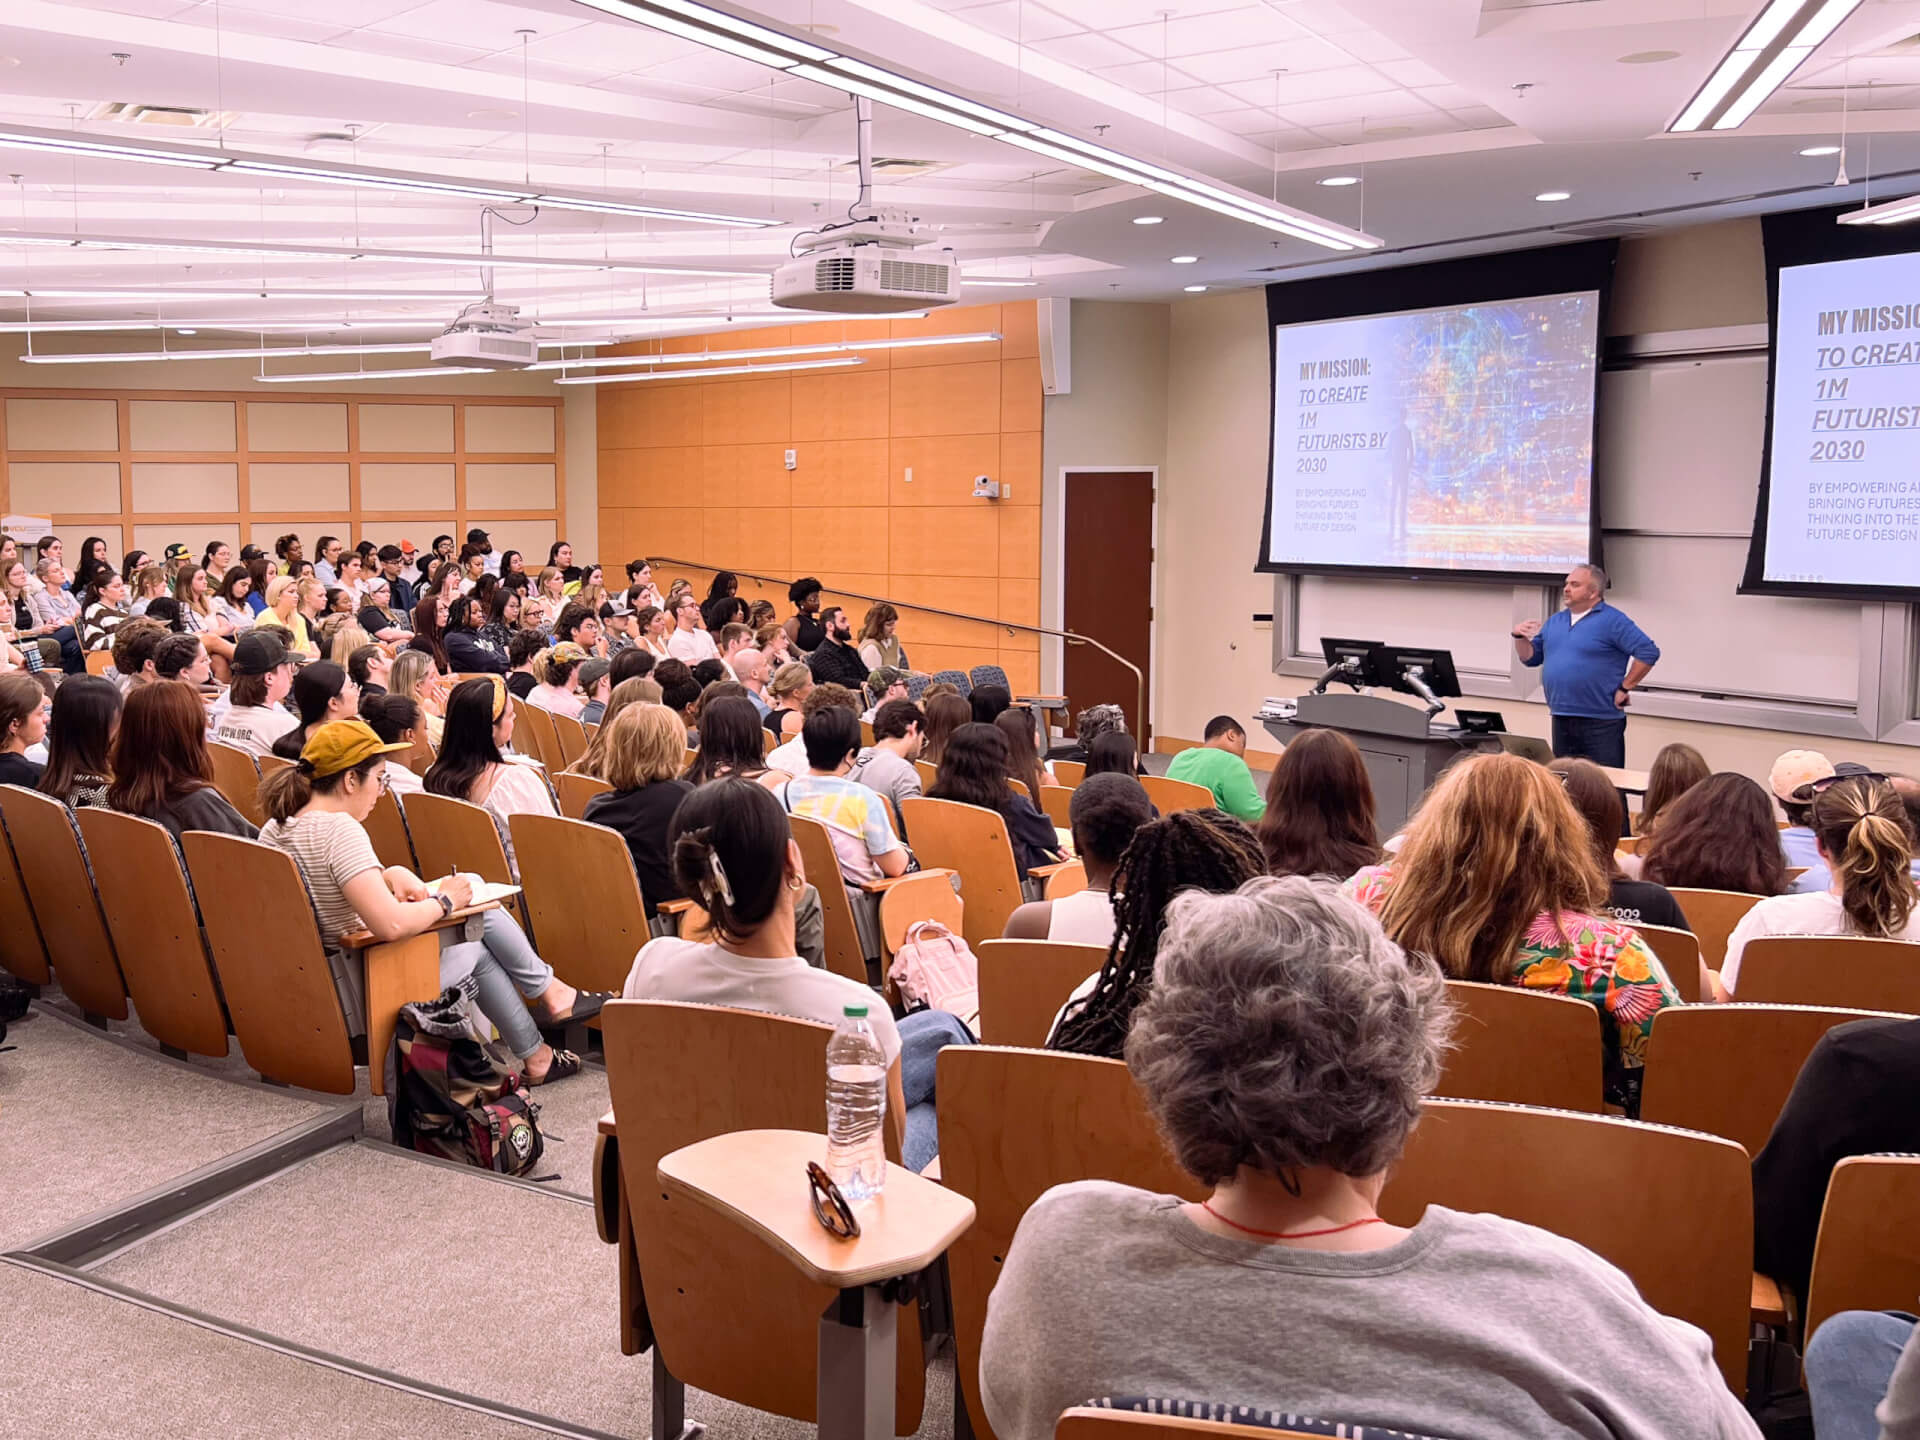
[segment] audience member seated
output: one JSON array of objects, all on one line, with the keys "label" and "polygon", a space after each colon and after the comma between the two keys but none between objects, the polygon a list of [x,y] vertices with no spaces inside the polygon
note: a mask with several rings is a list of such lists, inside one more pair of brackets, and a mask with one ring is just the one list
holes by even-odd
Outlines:
[{"label": "audience member seated", "polygon": [[1018,907],[1008,919],[1005,938],[1059,941],[1112,947],[1116,922],[1111,891],[1115,872],[1137,831],[1153,820],[1153,808],[1138,781],[1122,774],[1089,777],[1073,790],[1069,812],[1074,848],[1085,869],[1086,888],[1060,899],[1029,902]]},{"label": "audience member seated", "polygon": [[1816,784],[1810,816],[1819,856],[1832,875],[1829,889],[1820,893],[1779,895],[1761,901],[1746,912],[1729,936],[1720,982],[1729,995],[1736,994],[1745,946],[1755,939],[1771,936],[1855,936],[1920,941],[1920,904],[1910,870],[1915,845],[1900,798],[1886,780],[1867,776],[1835,776]]},{"label": "audience member seated", "polygon": [[1168,766],[1168,778],[1204,786],[1213,794],[1216,807],[1250,822],[1259,820],[1266,808],[1245,758],[1247,737],[1243,726],[1231,716],[1219,715],[1209,721],[1203,733],[1204,745],[1177,752]]},{"label": "audience member seated", "polygon": [[448,625],[442,639],[450,672],[456,674],[504,674],[510,666],[507,656],[492,649],[482,640],[481,627],[484,622],[484,611],[472,595],[462,595],[448,605]]},{"label": "audience member seated", "polygon": [[360,694],[343,667],[331,661],[322,660],[304,666],[292,677],[291,696],[298,725],[278,737],[271,746],[272,753],[284,759],[297,760],[303,752],[306,741],[320,725],[354,718],[359,712]]},{"label": "audience member seated", "polygon": [[837,1025],[847,1005],[863,1005],[888,1062],[901,1058],[900,1071],[890,1074],[889,1089],[906,1113],[905,1164],[922,1170],[938,1150],[933,1089],[935,1055],[944,1044],[971,1039],[957,1018],[937,1009],[915,1012],[896,1025],[885,1002],[868,986],[808,963],[797,950],[795,908],[807,888],[799,850],[780,804],[768,790],[745,780],[727,779],[697,788],[680,803],[668,833],[675,882],[709,915],[713,939],[704,942],[664,936],[650,941],[637,955],[623,991],[624,998],[708,1004],[766,1011]]},{"label": "audience member seated", "polygon": [[843,709],[856,716],[856,735],[859,703],[856,693],[838,684],[823,684],[810,687],[800,708],[803,725],[791,731],[790,738],[767,754],[765,763],[770,772],[779,772],[771,778],[776,782],[781,776],[792,777],[808,773],[809,761],[803,738],[804,721],[826,707]]},{"label": "audience member seated", "polygon": [[1819,1329],[1808,1346],[1804,1367],[1815,1429],[1821,1440],[1920,1440],[1920,1334],[1911,1315],[1897,1312],[1850,1311],[1834,1315]]},{"label": "audience member seated", "polygon": [[[587,752],[566,771],[607,781],[609,727],[625,709],[638,704],[660,705],[660,688],[649,678],[641,677],[621,681],[612,691],[605,715],[589,738]],[[680,732],[684,737],[684,721]]]},{"label": "audience member seated", "polygon": [[636,609],[633,616],[632,627],[637,645],[658,660],[670,658],[672,653],[669,642],[675,626],[672,614],[661,605],[647,604]]},{"label": "audience member seated", "polygon": [[603,655],[605,650],[602,627],[596,604],[584,603],[577,599],[569,602],[559,613],[554,624],[553,637],[557,643],[572,642],[591,655]]},{"label": "audience member seated", "polygon": [[728,672],[723,661],[716,657],[699,662],[691,667],[690,673],[692,678],[701,688],[704,694],[713,687],[727,681]]},{"label": "audience member seated", "polygon": [[[729,777],[758,779],[768,772],[763,753],[764,730],[750,700],[743,696],[720,695],[711,699],[703,695],[699,728],[700,746],[692,761],[685,764],[682,777],[694,786]],[[684,746],[684,727],[680,739]]]},{"label": "audience member seated", "polygon": [[393,660],[389,674],[389,691],[412,699],[421,709],[430,748],[438,750],[444,727],[444,681],[429,655],[420,651],[404,650]]},{"label": "audience member seated", "polygon": [[872,724],[876,742],[860,751],[846,777],[890,798],[897,814],[905,800],[921,795],[923,787],[914,761],[920,756],[924,743],[922,733],[924,717],[920,707],[908,699],[887,700],[875,713]]},{"label": "audience member seated", "polygon": [[668,636],[667,648],[669,655],[691,667],[703,660],[717,658],[718,650],[712,634],[705,628],[700,603],[689,593],[669,602],[675,628]]},{"label": "audience member seated", "polygon": [[1053,863],[1061,859],[1058,834],[1050,819],[1008,783],[1008,753],[1005,738],[994,724],[970,723],[960,726],[948,741],[928,797],[994,809],[1004,820],[1019,877],[1024,881],[1031,866]]},{"label": "audience member seated", "polygon": [[346,665],[347,673],[361,692],[363,716],[367,699],[388,693],[393,660],[379,644],[368,643],[358,646],[347,655]]},{"label": "audience member seated", "polygon": [[169,594],[169,586],[165,571],[161,566],[149,565],[134,573],[129,583],[132,591],[129,607],[129,616],[136,617],[143,616],[152,602]]},{"label": "audience member seated", "polygon": [[67,577],[58,560],[44,555],[36,565],[34,573],[41,586],[29,593],[29,604],[36,622],[32,629],[35,633],[49,636],[60,645],[63,669],[70,674],[84,673],[85,665],[77,630],[82,608],[78,599],[64,588]]},{"label": "audience member seated", "polygon": [[1055,783],[1051,767],[1039,756],[1032,712],[1025,706],[1004,708],[991,722],[1000,732],[1009,752],[1009,777],[1027,785],[1028,795],[1038,804],[1041,788]]},{"label": "audience member seated", "polygon": [[121,623],[130,618],[127,608],[127,587],[120,574],[109,567],[96,567],[83,593],[83,609],[79,631],[83,649],[89,651],[110,650],[113,635]]},{"label": "audience member seated", "polygon": [[1663,812],[1688,790],[1708,778],[1711,772],[1703,756],[1692,746],[1677,742],[1665,745],[1657,753],[1648,771],[1648,787],[1643,797],[1635,831],[1644,837],[1653,834]]},{"label": "audience member seated", "polygon": [[766,658],[759,650],[749,647],[739,650],[729,658],[728,663],[736,679],[746,690],[763,724],[772,710],[766,694],[768,671]]},{"label": "audience member seated", "polygon": [[14,671],[0,674],[0,783],[38,789],[45,767],[25,757],[25,750],[40,743],[46,738],[50,711],[49,697],[39,680],[27,672]]},{"label": "audience member seated", "polygon": [[[287,653],[294,656],[317,657],[317,644],[309,637],[304,619],[298,614],[299,581],[283,574],[270,581],[266,590],[267,608],[255,616],[255,633],[270,632],[278,637]],[[149,613],[162,602],[157,599],[149,609]]]},{"label": "audience member seated", "polygon": [[1079,763],[1088,763],[1091,757],[1091,747],[1100,736],[1111,731],[1127,732],[1126,716],[1119,706],[1111,704],[1098,704],[1078,712],[1075,721],[1075,735],[1073,744],[1058,752],[1052,757]]},{"label": "audience member seated", "polygon": [[611,793],[596,794],[586,805],[584,819],[617,830],[629,848],[648,918],[652,919],[659,903],[684,896],[669,855],[668,834],[675,813],[694,785],[679,776],[685,748],[685,729],[676,715],[659,705],[628,705],[603,726],[595,745],[603,751],[599,777],[614,787]]},{"label": "audience member seated", "polygon": [[844,882],[853,884],[905,874],[911,856],[896,834],[885,802],[872,789],[844,777],[860,747],[859,721],[853,711],[838,705],[824,705],[809,713],[802,732],[809,772],[780,783],[774,791],[788,813],[821,821],[829,832]]},{"label": "audience member seated", "polygon": [[509,824],[510,815],[522,813],[557,817],[558,811],[541,769],[535,764],[511,762],[501,753],[511,742],[515,720],[504,681],[496,675],[462,681],[448,698],[443,736],[438,755],[423,777],[425,791],[478,805],[489,811],[500,837],[514,884],[520,880]]},{"label": "audience member seated", "polygon": [[1779,895],[1787,889],[1786,866],[1770,802],[1761,787],[1745,776],[1723,771],[1691,788],[1663,812],[1654,837],[1641,846],[1641,878],[1672,888],[1716,889],[1768,896]]},{"label": "audience member seated", "polygon": [[511,667],[506,676],[510,694],[525,701],[540,682],[538,671],[545,646],[544,638],[536,631],[518,630],[512,636],[509,643],[508,659]]},{"label": "audience member seated", "polygon": [[[358,959],[339,948],[338,937],[365,928],[380,942],[422,933],[447,915],[471,903],[471,888],[465,876],[447,876],[430,887],[403,867],[382,868],[363,826],[387,783],[388,756],[405,747],[383,741],[362,721],[325,724],[310,738],[298,765],[278,771],[262,785],[262,803],[270,819],[259,837],[292,856],[306,881],[345,1013],[356,1028],[364,1010],[364,980]],[[440,984],[448,987],[472,979],[477,1009],[501,1034],[522,1064],[528,1084],[539,1085],[579,1073],[580,1057],[545,1045],[527,1001],[537,1002],[549,1025],[560,1026],[597,1014],[605,997],[582,994],[556,978],[503,909],[482,912],[482,939],[467,941],[464,927],[440,930]]]},{"label": "audience member seated", "polygon": [[594,726],[602,722],[612,689],[610,660],[593,656],[581,664],[576,675],[578,690],[584,701],[579,718],[583,726]]},{"label": "audience member seated", "polygon": [[778,667],[768,684],[766,692],[771,706],[762,720],[766,727],[778,740],[789,740],[798,735],[804,719],[803,706],[813,687],[812,673],[804,663],[792,661]]},{"label": "audience member seated", "polygon": [[861,691],[868,707],[860,716],[863,722],[871,724],[879,708],[890,700],[909,698],[909,672],[897,668],[883,667],[870,671]]},{"label": "audience member seated", "polygon": [[111,808],[161,823],[176,839],[187,830],[212,831],[254,839],[258,832],[214,787],[211,757],[206,744],[206,715],[197,692],[185,683],[156,681],[128,692],[110,755],[108,801]]},{"label": "audience member seated", "polygon": [[5,569],[0,571],[0,607],[6,611],[5,620],[11,626],[13,640],[25,646],[38,645],[44,664],[54,666],[62,664],[62,647],[54,635],[59,626],[44,621],[32,602],[34,593],[29,572],[25,564],[16,557],[4,562]]},{"label": "audience member seated", "polygon": [[1548,768],[1560,778],[1573,807],[1586,826],[1596,857],[1608,880],[1608,896],[1596,913],[1633,925],[1649,924],[1679,929],[1691,929],[1680,906],[1665,887],[1651,881],[1626,879],[1617,858],[1617,842],[1622,832],[1624,809],[1620,794],[1601,767],[1585,759],[1557,759]]},{"label": "audience member seated", "polygon": [[199,566],[189,563],[180,570],[174,580],[173,598],[179,602],[182,627],[185,632],[200,635],[209,653],[215,673],[223,678],[228,675],[238,629],[234,622],[226,617],[214,606],[211,585],[207,572]]},{"label": "audience member seated", "polygon": [[1788,887],[1800,893],[1818,893],[1827,890],[1831,877],[1818,851],[1817,839],[1810,822],[1814,785],[1836,775],[1837,767],[1818,751],[1796,749],[1782,753],[1774,762],[1767,782],[1787,823],[1779,832],[1779,843],[1786,866],[1806,872]]},{"label": "audience member seated", "polygon": [[210,660],[200,636],[188,634],[170,634],[163,637],[154,648],[152,658],[154,677],[163,680],[183,680],[197,689],[204,699],[210,699],[217,688],[212,685]]},{"label": "audience member seated", "polygon": [[1658,959],[1632,928],[1596,914],[1609,892],[1588,831],[1555,775],[1521,756],[1494,753],[1468,757],[1446,771],[1418,810],[1391,865],[1362,869],[1347,885],[1348,892],[1379,916],[1387,935],[1407,951],[1433,957],[1450,978],[1544,990],[1587,1001],[1600,1013],[1606,1095],[1634,1114],[1647,1041],[1659,1009],[1682,1002]]},{"label": "audience member seated", "polygon": [[[360,718],[374,730],[384,744],[405,747],[392,753],[401,755],[412,749],[424,734],[423,715],[417,703],[404,696],[384,692],[362,696]],[[386,787],[402,799],[425,789],[422,779],[401,761],[389,762],[385,771]]]},{"label": "audience member seated", "polygon": [[1118,774],[1137,778],[1146,772],[1140,761],[1134,736],[1124,730],[1108,730],[1095,738],[1087,749],[1084,774],[1087,778],[1097,774]]},{"label": "audience member seated", "polygon": [[949,740],[959,728],[972,722],[972,709],[967,699],[953,690],[937,694],[931,686],[922,701],[925,724],[924,728],[925,744],[921,758],[937,768],[943,760]]},{"label": "audience member seated", "polygon": [[1307,730],[1285,747],[1268,781],[1263,816],[1256,828],[1271,875],[1319,876],[1342,880],[1381,860],[1375,816],[1375,799],[1362,757],[1352,740],[1338,730],[1319,728]]},{"label": "audience member seated", "polygon": [[672,658],[658,662],[651,673],[662,692],[661,702],[680,716],[688,728],[689,744],[698,746],[696,708],[702,696],[703,688],[683,662]]},{"label": "audience member seated", "polygon": [[783,625],[790,649],[796,656],[809,654],[821,644],[825,637],[825,630],[819,619],[822,585],[815,577],[801,577],[789,586],[789,598],[796,611]]},{"label": "audience member seated", "polygon": [[407,649],[427,654],[442,673],[451,673],[451,663],[445,645],[445,633],[451,619],[451,601],[429,589],[417,603],[412,618],[413,634],[407,643]]},{"label": "audience member seated", "polygon": [[886,602],[879,602],[870,606],[863,619],[857,642],[857,649],[867,670],[872,671],[884,668],[906,671],[911,668],[905,652],[897,637],[899,614],[894,606]]},{"label": "audience member seated", "polygon": [[160,643],[174,634],[161,620],[148,616],[129,620],[117,628],[111,649],[115,682],[123,691],[134,686],[149,683],[156,678],[154,660]]},{"label": "audience member seated", "polygon": [[104,677],[81,676],[68,679],[54,694],[46,735],[47,763],[36,787],[72,808],[108,806],[107,791],[111,776],[109,757],[123,702],[118,688]]},{"label": "audience member seated", "polygon": [[[1172,900],[1152,991],[1136,1013],[1124,1057],[1173,1157],[1212,1194],[1198,1204],[1104,1180],[1052,1188],[1024,1214],[990,1300],[979,1367],[986,1416],[1000,1440],[1050,1440],[1060,1413],[1091,1398],[1124,1394],[1270,1408],[1397,1430],[1484,1440],[1537,1440],[1541,1435],[1755,1437],[1761,1433],[1723,1381],[1707,1334],[1649,1308],[1626,1275],[1571,1241],[1510,1219],[1431,1206],[1411,1230],[1381,1220],[1378,1199],[1440,1070],[1451,1024],[1443,983],[1429,961],[1402,954],[1368,917],[1320,883],[1261,877],[1232,895],[1187,894]],[[1557,1337],[1582,1336],[1577,1379]]]},{"label": "audience member seated", "polygon": [[967,696],[971,723],[993,724],[1011,705],[1011,695],[1005,686],[991,685],[975,686]]},{"label": "audience member seated", "polygon": [[556,714],[578,719],[586,703],[578,688],[578,669],[589,657],[585,649],[573,642],[562,642],[547,650],[538,671],[541,678],[526,697],[528,702]]},{"label": "audience member seated", "polygon": [[237,642],[232,666],[233,678],[225,708],[215,718],[213,739],[246,751],[257,759],[273,754],[275,742],[298,727],[300,722],[282,706],[292,688],[292,665],[278,630],[258,626]]},{"label": "audience member seated", "polygon": [[230,626],[230,635],[236,636],[252,628],[256,614],[248,603],[252,582],[247,566],[231,565],[223,571],[208,571],[222,576],[212,602],[215,614]]},{"label": "audience member seated", "polygon": [[865,682],[870,669],[854,646],[852,620],[841,606],[829,606],[820,615],[825,637],[812,651],[806,660],[816,683],[837,683],[858,694]]}]

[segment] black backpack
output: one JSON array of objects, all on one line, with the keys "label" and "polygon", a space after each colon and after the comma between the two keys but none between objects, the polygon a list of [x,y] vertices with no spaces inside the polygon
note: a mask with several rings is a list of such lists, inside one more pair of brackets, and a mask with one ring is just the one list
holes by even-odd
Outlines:
[{"label": "black backpack", "polygon": [[430,1002],[408,1004],[399,1009],[388,1086],[390,1118],[395,1145],[507,1175],[523,1176],[532,1170],[543,1154],[544,1142],[538,1124],[539,1105],[530,1099],[505,1047],[488,1039],[474,1017],[474,983],[470,977]]}]

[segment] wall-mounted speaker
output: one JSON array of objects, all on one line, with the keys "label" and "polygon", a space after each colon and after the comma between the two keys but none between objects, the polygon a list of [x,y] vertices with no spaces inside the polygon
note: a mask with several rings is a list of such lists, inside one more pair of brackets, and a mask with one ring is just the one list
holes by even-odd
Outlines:
[{"label": "wall-mounted speaker", "polygon": [[1044,395],[1068,394],[1071,390],[1071,346],[1070,301],[1066,299],[1042,299],[1037,302],[1038,314],[1038,346]]}]

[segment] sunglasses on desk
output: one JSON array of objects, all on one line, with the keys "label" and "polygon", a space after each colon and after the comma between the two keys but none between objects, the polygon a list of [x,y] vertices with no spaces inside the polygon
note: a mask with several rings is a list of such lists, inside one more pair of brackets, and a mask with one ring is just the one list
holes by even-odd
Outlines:
[{"label": "sunglasses on desk", "polygon": [[823,1228],[836,1238],[847,1239],[860,1237],[861,1228],[851,1206],[840,1189],[820,1164],[809,1161],[807,1172],[814,1215]]}]

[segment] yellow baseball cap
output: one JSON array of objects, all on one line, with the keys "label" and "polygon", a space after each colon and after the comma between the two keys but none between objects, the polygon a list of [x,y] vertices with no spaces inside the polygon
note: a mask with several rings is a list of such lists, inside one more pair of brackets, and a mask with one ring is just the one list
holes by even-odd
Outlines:
[{"label": "yellow baseball cap", "polygon": [[369,725],[359,720],[330,722],[318,727],[308,739],[301,753],[301,760],[315,777],[324,778],[356,767],[378,756],[411,748],[407,743],[384,743]]}]

